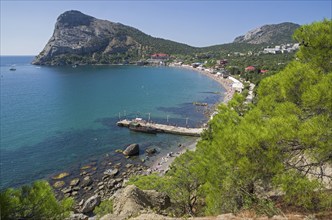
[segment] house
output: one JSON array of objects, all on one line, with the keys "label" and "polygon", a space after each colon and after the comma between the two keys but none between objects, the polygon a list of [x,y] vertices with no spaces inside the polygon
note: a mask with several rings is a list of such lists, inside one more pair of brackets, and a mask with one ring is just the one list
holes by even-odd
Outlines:
[{"label": "house", "polygon": [[238,80],[233,77],[229,76],[228,78],[232,81],[232,88],[236,91],[240,93],[241,93],[244,88],[244,85]]},{"label": "house", "polygon": [[245,68],[245,71],[254,71],[257,69],[253,66],[249,66]]},{"label": "house", "polygon": [[260,73],[266,73],[270,71],[267,70],[260,70]]},{"label": "house", "polygon": [[158,53],[151,55],[151,59],[161,59],[162,60],[170,58],[169,57],[169,55],[167,54],[161,53]]}]

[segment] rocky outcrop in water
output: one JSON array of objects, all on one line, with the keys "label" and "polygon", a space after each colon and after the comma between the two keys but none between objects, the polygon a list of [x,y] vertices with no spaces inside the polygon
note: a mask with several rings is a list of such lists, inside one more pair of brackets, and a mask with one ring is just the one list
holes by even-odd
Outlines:
[{"label": "rocky outcrop in water", "polygon": [[131,156],[138,155],[139,153],[139,145],[137,144],[132,144],[128,146],[123,152],[124,155],[127,156]]}]

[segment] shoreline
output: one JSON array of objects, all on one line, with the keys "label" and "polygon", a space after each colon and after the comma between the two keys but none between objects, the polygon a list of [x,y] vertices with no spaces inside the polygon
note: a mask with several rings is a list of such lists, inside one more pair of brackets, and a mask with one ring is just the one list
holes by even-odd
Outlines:
[{"label": "shoreline", "polygon": [[[174,152],[170,152],[165,155],[158,155],[154,162],[150,165],[148,165],[149,168],[147,169],[146,174],[158,173],[159,175],[163,175],[169,170],[171,165],[175,159],[177,157],[181,155],[187,151],[187,150],[191,151],[195,151],[198,142],[201,138],[197,138],[196,140],[191,143],[186,143],[182,145]],[[225,103],[225,104],[230,101],[236,91],[232,87],[232,81],[208,72],[206,71],[197,69],[190,66],[186,66],[180,65],[182,66],[171,66],[169,67],[181,68],[194,71],[205,76],[210,78],[218,83],[226,90],[224,94],[223,100],[214,104],[213,108],[220,104]],[[211,120],[215,110],[210,111],[210,118],[208,122]]]}]

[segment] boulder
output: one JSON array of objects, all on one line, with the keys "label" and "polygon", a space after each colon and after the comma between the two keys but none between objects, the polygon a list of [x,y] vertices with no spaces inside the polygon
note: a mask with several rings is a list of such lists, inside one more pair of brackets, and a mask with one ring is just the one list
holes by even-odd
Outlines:
[{"label": "boulder", "polygon": [[112,177],[118,174],[119,170],[115,168],[116,169],[108,169],[104,171],[104,175],[107,175]]},{"label": "boulder", "polygon": [[60,188],[64,186],[65,184],[65,182],[63,181],[56,181],[53,185],[54,188]]},{"label": "boulder", "polygon": [[101,201],[101,199],[99,195],[95,195],[91,197],[85,201],[80,211],[82,213],[89,213],[93,211],[95,207],[99,205]]},{"label": "boulder", "polygon": [[124,155],[127,156],[131,156],[138,155],[139,153],[139,145],[137,144],[132,144],[128,146],[123,152]]},{"label": "boulder", "polygon": [[81,213],[74,213],[76,214],[72,213],[69,218],[65,219],[68,220],[88,220],[89,218],[89,217]]},{"label": "boulder", "polygon": [[79,178],[76,178],[70,181],[70,186],[77,186],[79,184],[80,180]]},{"label": "boulder", "polygon": [[87,176],[83,178],[82,183],[82,187],[90,186],[93,182],[91,178],[89,177],[91,176]]},{"label": "boulder", "polygon": [[147,148],[145,152],[150,155],[156,153],[156,149],[154,148],[148,148],[148,150]]},{"label": "boulder", "polygon": [[158,211],[163,210],[167,208],[171,205],[169,197],[164,193],[160,193],[154,190],[141,190],[133,185],[129,185],[119,194],[115,198],[114,200],[113,215],[118,216],[118,219],[124,219],[133,216],[137,216],[142,210],[151,209]]},{"label": "boulder", "polygon": [[65,172],[61,173],[57,175],[52,177],[52,179],[57,180],[63,179],[64,178],[70,175],[68,172]]}]

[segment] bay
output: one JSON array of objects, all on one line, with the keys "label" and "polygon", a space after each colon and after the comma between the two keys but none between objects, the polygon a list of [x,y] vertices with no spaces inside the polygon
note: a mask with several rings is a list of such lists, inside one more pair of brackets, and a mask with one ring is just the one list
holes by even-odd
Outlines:
[{"label": "bay", "polygon": [[[192,102],[205,102],[212,104],[221,100],[222,96],[215,93],[223,94],[224,90],[218,83],[194,71],[180,68],[162,67],[116,66],[102,65],[98,66],[58,67],[35,66],[30,64],[34,57],[1,56],[1,173],[1,188],[16,187],[53,174],[85,163],[93,158],[99,158],[132,143],[139,143],[143,149],[150,146],[157,146],[162,151],[168,151],[179,144],[193,140],[193,138],[164,134],[152,135],[132,132],[124,128],[117,127],[116,122],[120,119],[141,117],[147,121],[149,114],[153,122],[166,123],[169,117],[169,123],[185,126],[188,117],[188,126],[197,127],[206,122],[207,118],[203,115],[204,107],[193,106]],[[15,63],[16,71],[8,70]]]}]

